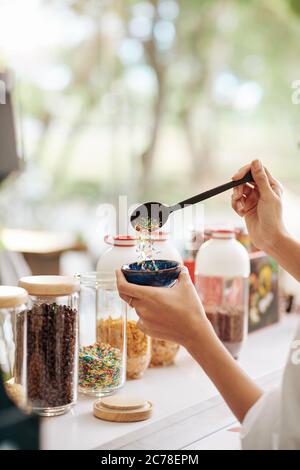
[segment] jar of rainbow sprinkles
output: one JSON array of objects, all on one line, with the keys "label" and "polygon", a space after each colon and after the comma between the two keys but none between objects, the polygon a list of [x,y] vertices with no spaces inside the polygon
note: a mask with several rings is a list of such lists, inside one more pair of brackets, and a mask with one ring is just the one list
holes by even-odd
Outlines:
[{"label": "jar of rainbow sprinkles", "polygon": [[101,274],[94,272],[79,275],[81,287],[80,308],[80,337],[79,360],[79,392],[94,396],[105,396],[113,393],[124,385],[126,376],[126,305],[119,296],[116,285],[115,276]]}]

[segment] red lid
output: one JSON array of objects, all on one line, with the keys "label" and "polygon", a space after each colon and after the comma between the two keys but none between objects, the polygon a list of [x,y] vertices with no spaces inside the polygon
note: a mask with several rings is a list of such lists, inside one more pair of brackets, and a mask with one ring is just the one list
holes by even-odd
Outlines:
[{"label": "red lid", "polygon": [[236,234],[235,230],[225,229],[215,229],[217,230],[212,229],[211,232],[210,237],[213,238],[224,238],[222,239],[231,238],[235,238]]},{"label": "red lid", "polygon": [[124,240],[123,241],[133,240],[137,240],[137,237],[128,235],[117,235],[112,238],[115,240],[120,241]]},{"label": "red lid", "polygon": [[108,244],[115,246],[126,247],[130,246],[134,246],[136,245],[137,237],[128,235],[119,235],[113,236],[107,235],[104,237],[104,241]]},{"label": "red lid", "polygon": [[151,235],[151,239],[157,241],[165,241],[169,239],[169,234],[168,232],[158,231],[156,232],[152,232]]}]

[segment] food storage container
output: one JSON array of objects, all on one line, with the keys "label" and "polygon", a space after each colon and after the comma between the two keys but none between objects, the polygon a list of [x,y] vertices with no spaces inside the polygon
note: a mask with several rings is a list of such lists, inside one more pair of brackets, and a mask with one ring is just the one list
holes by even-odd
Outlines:
[{"label": "food storage container", "polygon": [[120,235],[114,236],[106,235],[104,238],[105,243],[107,244],[107,248],[104,252],[100,257],[97,266],[97,272],[102,273],[111,274],[113,277],[116,269],[120,269],[122,265],[128,262],[133,262],[138,261],[138,256],[136,248],[137,241],[137,237],[126,235]]},{"label": "food storage container", "polygon": [[[127,306],[127,323],[126,327],[127,337],[127,349],[126,372],[127,379],[131,379],[140,378],[143,374],[144,370],[149,366],[151,353],[150,348],[150,338],[137,328],[138,317],[134,309]],[[138,238],[133,236],[123,235],[119,235],[114,237],[106,236],[105,240],[109,247],[100,258],[97,266],[98,276],[110,275],[114,278],[116,269],[120,269],[123,264],[130,262],[138,261],[138,257],[137,244]]]},{"label": "food storage container", "polygon": [[[151,359],[150,366],[155,367],[168,366],[174,363],[175,358],[179,350],[179,345],[175,343],[155,338],[151,338]],[[165,259],[180,262],[182,265],[183,261],[179,252],[170,239],[168,232],[155,232],[151,235],[155,243],[155,248],[158,254],[157,259]]]},{"label": "food storage container", "polygon": [[188,269],[192,281],[194,284],[195,268],[195,260],[199,249],[201,245],[204,241],[204,231],[196,230],[194,228],[189,230],[186,236],[185,242],[184,257],[184,264]]},{"label": "food storage container", "polygon": [[43,416],[53,416],[65,413],[74,405],[77,399],[78,357],[78,311],[79,283],[75,278],[63,276],[32,276],[22,278],[19,282],[20,287],[26,289],[29,294],[31,302],[25,321],[21,318],[17,322],[17,330],[20,335],[26,333],[25,347],[17,345],[18,354],[25,361],[27,373],[26,385],[27,397],[34,411]]},{"label": "food storage container", "polygon": [[178,250],[172,242],[170,236],[168,232],[157,231],[151,234],[151,240],[153,241],[154,245],[155,259],[169,260],[173,261],[177,261],[182,264],[183,260]]},{"label": "food storage container", "polygon": [[251,240],[247,230],[246,227],[242,226],[235,228],[236,238],[244,247],[245,247],[248,252],[251,252]]},{"label": "food storage container", "polygon": [[[24,289],[16,287],[0,286],[0,366],[7,391],[9,391],[12,398],[19,398],[18,402],[23,402],[25,398],[24,385],[26,370],[22,357],[18,355],[18,351],[23,353],[24,339],[25,331],[17,337],[16,322],[24,322],[26,315],[28,299],[28,294]],[[16,362],[19,363],[18,371],[16,371]],[[18,339],[19,350],[16,348],[17,341]]]},{"label": "food storage container", "polygon": [[211,238],[201,246],[196,259],[195,280],[196,288],[201,298],[207,315],[220,339],[234,358],[238,358],[241,349],[247,335],[248,321],[248,308],[249,286],[250,263],[249,256],[246,250],[235,238],[235,232],[230,230],[217,230],[211,232]]},{"label": "food storage container", "polygon": [[[109,236],[108,235],[103,238],[108,246],[106,251],[101,256],[97,265],[97,272],[102,273],[109,273],[113,276],[116,269],[120,269],[122,265],[140,261],[138,247],[138,237],[126,235]],[[153,242],[153,250],[155,254],[155,259],[162,259],[182,262],[182,258],[179,252],[169,239],[169,234],[165,232],[152,232],[151,239]]]},{"label": "food storage container", "polygon": [[80,306],[80,337],[79,360],[79,391],[92,396],[102,396],[114,393],[124,385],[126,374],[126,305],[119,296],[114,275],[93,272],[78,275],[81,287]]},{"label": "food storage container", "polygon": [[155,367],[168,366],[173,364],[177,353],[178,353],[180,346],[173,342],[168,341],[155,338],[152,338],[151,345],[151,361],[150,366]]},{"label": "food storage container", "polygon": [[134,309],[127,305],[127,359],[126,363],[127,379],[138,379],[142,377],[144,372],[149,366],[151,358],[151,338],[139,329],[137,323],[139,319]]},{"label": "food storage container", "polygon": [[[99,260],[97,266],[97,271],[99,276],[108,275],[115,276],[115,269],[120,269],[124,264],[128,264],[139,261],[138,242],[138,236],[125,235],[110,236],[106,235],[105,240],[109,247],[102,255]],[[140,377],[147,362],[147,354],[143,354],[137,343],[143,339],[143,348],[148,349],[150,342],[149,338],[136,328],[136,315],[134,309],[128,308],[128,322],[127,329],[128,341],[127,350],[127,378]],[[173,245],[167,232],[152,232],[151,238],[156,259],[163,259],[177,261],[182,263],[182,258],[177,248]],[[151,339],[153,356],[152,366],[161,365],[166,365],[172,363],[179,348],[176,344],[155,339]],[[133,354],[137,354],[137,350],[140,350],[139,360],[133,361]],[[140,364],[139,371],[133,367],[134,362]],[[158,350],[159,354],[155,354]],[[135,332],[135,335],[131,334]]]}]

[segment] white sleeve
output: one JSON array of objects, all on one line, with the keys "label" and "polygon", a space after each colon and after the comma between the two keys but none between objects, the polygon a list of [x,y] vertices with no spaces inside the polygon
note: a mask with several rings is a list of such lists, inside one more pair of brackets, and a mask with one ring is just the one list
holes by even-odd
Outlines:
[{"label": "white sleeve", "polygon": [[244,419],[241,431],[241,444],[243,450],[275,450],[278,446],[278,441],[280,417],[280,409],[281,393],[280,386],[268,392],[264,393],[260,399],[253,405],[246,415]]},{"label": "white sleeve", "polygon": [[246,416],[243,423],[241,433],[241,443],[243,449],[273,450],[278,449],[300,449],[300,324],[291,347],[289,357],[285,369],[281,386],[266,393],[259,399],[249,411]]},{"label": "white sleeve", "polygon": [[281,411],[281,416],[279,442],[279,449],[286,450],[293,450],[300,449],[300,324],[297,333],[292,343],[287,363],[284,372],[282,388]]}]

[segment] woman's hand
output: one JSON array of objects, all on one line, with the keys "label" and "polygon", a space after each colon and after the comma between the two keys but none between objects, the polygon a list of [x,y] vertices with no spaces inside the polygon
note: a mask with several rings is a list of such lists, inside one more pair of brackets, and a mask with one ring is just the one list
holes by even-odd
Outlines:
[{"label": "woman's hand", "polygon": [[196,331],[204,334],[208,329],[211,333],[211,325],[207,319],[201,302],[193,284],[192,283],[187,269],[183,267],[178,280],[174,286],[170,288],[149,287],[132,284],[127,282],[122,272],[117,270],[117,281],[119,293],[121,298],[134,307],[137,313],[140,318],[138,326],[145,333],[156,338],[173,341],[182,345],[188,349],[192,340],[194,339]]},{"label": "woman's hand", "polygon": [[121,271],[116,271],[119,293],[122,299],[134,307],[140,318],[138,326],[142,331],[151,336],[162,339],[173,341],[182,345],[186,348],[207,374],[214,383],[238,419],[242,422],[246,413],[258,399],[262,393],[252,380],[247,377],[219,340],[205,314],[201,303],[186,268],[183,268],[176,285],[171,288],[145,287],[128,283]]},{"label": "woman's hand", "polygon": [[254,160],[251,164],[241,168],[237,174],[233,176],[233,180],[241,178],[248,172],[250,168],[255,182],[253,185],[247,184],[236,187],[233,192],[232,199],[232,207],[240,216],[245,218],[246,223],[251,240],[257,248],[264,250],[268,252],[286,232],[282,217],[282,204],[281,200],[282,192],[282,185],[275,179],[271,175],[267,169],[263,167],[259,160]]}]

